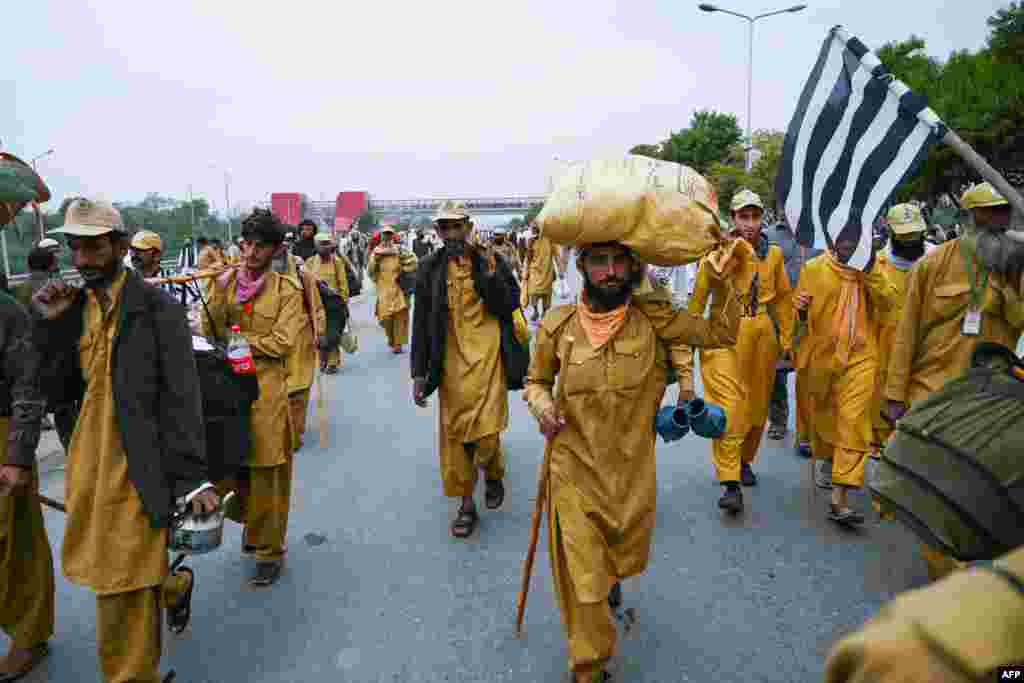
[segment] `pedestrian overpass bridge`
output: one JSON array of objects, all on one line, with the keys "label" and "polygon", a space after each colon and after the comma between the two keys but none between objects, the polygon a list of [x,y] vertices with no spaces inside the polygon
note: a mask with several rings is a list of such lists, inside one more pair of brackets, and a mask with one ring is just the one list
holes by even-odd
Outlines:
[{"label": "pedestrian overpass bridge", "polygon": [[[466,198],[377,199],[370,196],[366,207],[379,215],[398,216],[403,218],[428,217],[435,215],[443,202],[455,200],[462,201],[471,215],[524,214],[535,206],[543,204],[546,199],[545,195],[528,195],[524,196],[501,196]],[[315,219],[324,224],[333,224],[336,207],[335,201],[306,201],[303,216]]]}]

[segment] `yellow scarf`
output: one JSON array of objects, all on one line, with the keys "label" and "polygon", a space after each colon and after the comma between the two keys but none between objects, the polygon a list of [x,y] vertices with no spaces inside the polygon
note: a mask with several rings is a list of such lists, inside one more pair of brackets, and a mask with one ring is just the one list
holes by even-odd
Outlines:
[{"label": "yellow scarf", "polygon": [[628,308],[628,302],[617,308],[605,313],[594,313],[586,303],[584,295],[576,306],[580,322],[592,346],[596,349],[600,348],[624,326]]},{"label": "yellow scarf", "polygon": [[828,263],[835,275],[840,279],[842,286],[832,324],[832,335],[836,342],[836,356],[844,365],[848,363],[852,355],[865,347],[867,335],[867,323],[864,302],[865,298],[864,285],[865,273],[848,268],[837,260],[832,252],[828,251]]}]

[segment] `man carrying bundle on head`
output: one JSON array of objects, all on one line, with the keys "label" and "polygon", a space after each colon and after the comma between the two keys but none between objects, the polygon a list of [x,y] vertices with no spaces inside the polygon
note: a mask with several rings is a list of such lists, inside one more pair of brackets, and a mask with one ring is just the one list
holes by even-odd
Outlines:
[{"label": "man carrying bundle on head", "polygon": [[[322,282],[339,295],[346,306],[349,298],[348,271],[355,272],[355,267],[344,254],[338,254],[333,238],[327,233],[321,233],[314,236],[318,252],[307,261],[307,269]],[[325,336],[320,349],[321,369],[327,374],[333,375],[338,373],[343,364],[343,356],[339,342],[329,346],[322,345],[328,342]]]},{"label": "man carrying bundle on head", "polygon": [[401,354],[409,334],[409,300],[407,292],[403,287],[405,280],[415,278],[417,263],[416,255],[404,248],[395,240],[396,232],[392,227],[386,226],[380,230],[380,244],[373,248],[369,258],[367,270],[377,289],[376,316],[386,333],[388,344],[394,354]]},{"label": "man carrying bundle on head", "polygon": [[[615,652],[616,629],[609,604],[620,602],[619,580],[640,574],[647,568],[656,514],[655,417],[667,385],[668,351],[677,346],[720,347],[735,343],[742,312],[737,291],[746,291],[752,278],[749,246],[723,243],[710,186],[687,167],[629,156],[625,161],[594,162],[583,172],[596,186],[578,189],[574,175],[567,178],[539,216],[543,234],[553,242],[579,247],[576,263],[584,284],[579,303],[555,307],[540,321],[523,396],[548,441],[539,494],[548,516],[549,554],[556,594],[568,641],[569,663],[576,682],[607,681],[606,667]],[[666,266],[691,262],[721,246],[713,273],[711,314],[708,320],[673,308],[669,293],[656,291],[639,298],[648,262]],[[701,199],[666,188],[667,179],[675,189],[682,174],[689,176]],[[649,216],[629,226],[624,216]],[[578,218],[585,213],[594,219],[584,222]],[[637,206],[650,207],[644,214]]]},{"label": "man carrying bundle on head", "polygon": [[[190,335],[182,306],[122,266],[129,242],[118,210],[109,204],[77,198],[67,207],[64,227],[52,232],[66,235],[74,264],[86,283],[80,290],[55,279],[33,297],[34,340],[42,360],[42,376],[48,399],[55,404],[81,402],[78,422],[67,453],[67,518],[62,547],[64,573],[72,582],[87,586],[96,593],[98,653],[104,681],[158,681],[161,652],[161,607],[166,609],[170,629],[179,633],[189,622],[194,573],[185,566],[169,575],[167,548],[172,504],[189,505],[197,515],[212,513],[220,503],[207,476],[199,384]],[[116,552],[111,552],[111,539],[116,539]]]},{"label": "man carrying bundle on head", "polygon": [[252,445],[247,464],[236,481],[225,481],[218,484],[222,492],[236,490],[238,505],[227,510],[229,518],[244,525],[243,551],[255,555],[256,566],[249,583],[258,586],[272,585],[279,577],[284,560],[292,481],[294,427],[289,405],[289,378],[286,363],[300,339],[305,322],[302,285],[294,276],[278,272],[273,268],[274,260],[286,254],[285,232],[279,220],[269,211],[256,209],[242,224],[243,262],[240,268],[228,271],[214,281],[209,302],[209,315],[203,315],[204,332],[209,336],[227,340],[235,324],[251,348],[259,388],[259,399],[251,406]]},{"label": "man carrying bundle on head", "polygon": [[[966,370],[975,347],[982,342],[993,342],[1014,350],[1024,329],[1024,299],[1021,295],[1021,268],[1024,264],[1024,244],[1009,235],[1011,206],[988,182],[967,189],[959,204],[970,213],[963,237],[942,244],[919,259],[907,279],[903,313],[895,333],[884,393],[888,418],[892,423],[904,416],[909,407],[925,399]],[[923,546],[922,551],[932,580],[940,579],[958,566],[954,559]]]},{"label": "man carrying bundle on head", "polygon": [[415,403],[422,408],[435,389],[439,391],[439,445],[442,483],[445,496],[462,499],[450,532],[457,538],[469,538],[480,519],[473,497],[482,470],[485,482],[485,503],[490,510],[501,506],[505,493],[503,482],[505,469],[500,435],[508,426],[507,379],[502,354],[502,320],[510,318],[519,305],[519,287],[509,263],[491,249],[467,243],[472,224],[461,202],[445,203],[435,219],[436,228],[445,245],[421,264],[417,279],[411,362]]}]

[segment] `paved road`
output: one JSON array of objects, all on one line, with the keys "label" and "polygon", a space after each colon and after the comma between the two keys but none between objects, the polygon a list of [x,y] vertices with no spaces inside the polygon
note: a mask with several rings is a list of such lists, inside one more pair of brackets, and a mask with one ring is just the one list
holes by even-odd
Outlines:
[{"label": "paved road", "polygon": [[[521,563],[527,543],[542,441],[518,393],[511,400],[512,426],[507,434],[508,496],[502,511],[484,511],[478,533],[468,542],[451,539],[447,529],[455,507],[441,495],[436,452],[436,403],[419,410],[409,400],[408,357],[390,354],[367,300],[354,306],[362,346],[340,375],[323,378],[329,405],[330,448],[319,450],[314,410],[305,448],[297,455],[287,568],[278,585],[268,590],[247,587],[250,560],[240,557],[240,530],[229,522],[222,550],[191,562],[198,573],[191,628],[180,639],[168,636],[164,662],[186,683],[388,681],[563,681],[566,664],[564,637],[552,594],[545,545],[540,549],[522,640],[512,634]],[[692,436],[659,449],[658,519],[651,565],[646,574],[625,584],[625,606],[634,609],[638,620],[622,642],[617,667],[623,681],[758,681],[788,683],[820,680],[825,652],[834,638],[858,625],[894,592],[924,582],[924,569],[901,528],[872,523],[860,533],[840,533],[823,519],[827,498],[809,483],[808,462],[793,456],[791,440],[780,446],[767,441],[757,467],[761,485],[746,492],[748,512],[736,521],[724,520],[716,504],[721,489],[713,483],[709,443]],[[93,594],[58,577],[57,630],[50,659],[28,682],[97,681]],[[62,496],[59,447],[51,433],[42,449],[46,492]],[[60,513],[45,512],[51,540],[59,557],[63,523]]]}]

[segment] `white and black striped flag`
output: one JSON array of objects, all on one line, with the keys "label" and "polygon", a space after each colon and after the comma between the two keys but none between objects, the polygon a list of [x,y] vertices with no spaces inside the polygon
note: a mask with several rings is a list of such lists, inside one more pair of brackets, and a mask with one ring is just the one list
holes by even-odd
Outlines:
[{"label": "white and black striped flag", "polygon": [[786,134],[776,185],[776,200],[801,244],[811,246],[819,234],[830,249],[837,241],[852,240],[858,245],[847,266],[863,270],[873,261],[872,226],[898,186],[916,172],[930,145],[943,137],[946,127],[923,99],[897,80],[867,47],[840,27],[834,27],[826,38]]}]

